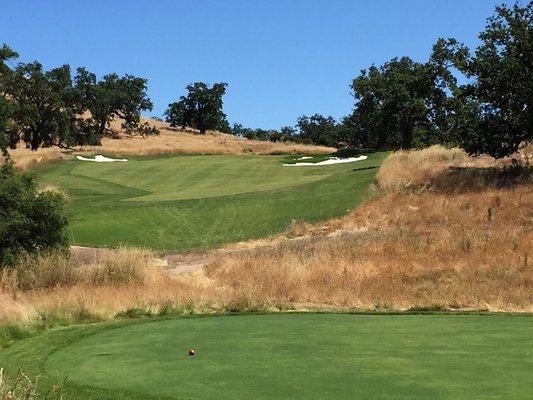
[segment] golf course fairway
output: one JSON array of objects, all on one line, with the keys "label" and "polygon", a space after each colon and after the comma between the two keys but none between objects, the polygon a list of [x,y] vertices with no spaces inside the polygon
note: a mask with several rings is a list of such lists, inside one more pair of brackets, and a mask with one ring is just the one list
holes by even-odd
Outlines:
[{"label": "golf course fairway", "polygon": [[36,172],[42,184],[58,186],[69,195],[66,210],[70,220],[71,243],[97,247],[115,247],[123,244],[150,248],[156,250],[168,250],[183,251],[210,248],[223,244],[267,236],[287,228],[293,220],[315,221],[342,215],[361,201],[387,153],[373,153],[365,160],[345,164],[291,168],[281,165],[299,156],[235,156],[229,155],[193,156],[175,155],[134,157],[123,163],[97,163],[74,160],[62,161],[38,168]]},{"label": "golf course fairway", "polygon": [[[177,399],[507,399],[528,399],[533,391],[533,382],[530,378],[533,367],[533,319],[526,315],[361,315],[339,314],[280,314],[276,315],[247,315],[170,319],[107,327],[83,326],[68,328],[17,343],[0,353],[0,357],[26,359],[39,366],[44,377],[51,382],[68,377],[66,398]],[[197,349],[194,358],[186,355],[189,348]]]}]

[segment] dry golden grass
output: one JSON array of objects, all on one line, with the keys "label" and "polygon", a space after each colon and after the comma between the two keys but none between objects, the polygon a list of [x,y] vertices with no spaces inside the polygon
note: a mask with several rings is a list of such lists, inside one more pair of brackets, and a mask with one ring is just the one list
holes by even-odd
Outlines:
[{"label": "dry golden grass", "polygon": [[117,134],[117,138],[104,138],[101,146],[91,146],[77,147],[72,151],[66,151],[56,147],[44,148],[33,151],[20,146],[14,150],[10,150],[11,157],[19,169],[26,169],[32,165],[72,157],[72,154],[88,154],[101,153],[112,155],[129,156],[134,155],[175,154],[313,154],[332,153],[335,149],[322,146],[315,146],[291,143],[276,143],[261,141],[240,139],[232,135],[215,132],[210,132],[201,136],[197,131],[190,129],[183,130],[170,128],[165,122],[143,118],[141,122],[146,122],[160,130],[159,135],[145,137],[126,135],[121,134],[119,121],[112,122],[111,127]]},{"label": "dry golden grass", "polygon": [[219,283],[273,302],[312,307],[318,304],[334,308],[393,309],[428,308],[479,309],[514,311],[533,311],[533,270],[529,254],[533,240],[531,229],[532,193],[531,188],[519,187],[503,193],[495,190],[460,195],[451,199],[436,193],[412,194],[392,194],[366,204],[345,218],[314,229],[299,239],[282,240],[272,245],[223,255],[208,270],[208,277]]},{"label": "dry golden grass", "polygon": [[[35,258],[25,257],[14,267],[4,271],[0,280],[0,320],[31,320],[50,312],[69,314],[77,310],[84,309],[95,314],[102,314],[107,308],[102,305],[114,297],[118,304],[123,304],[126,293],[132,295],[137,290],[152,290],[157,297],[162,294],[154,289],[173,282],[169,276],[161,267],[159,261],[151,251],[132,248],[120,248],[105,253],[88,264],[80,262],[61,253],[45,254]],[[107,293],[110,295],[101,297],[100,293]],[[74,293],[82,297],[73,298]],[[99,303],[99,298],[104,302]]]},{"label": "dry golden grass", "polygon": [[490,187],[500,188],[507,187],[520,183],[532,183],[531,164],[530,160],[533,153],[533,148],[530,146],[514,156],[506,159],[496,160],[488,156],[470,157],[462,150],[457,148],[449,149],[436,145],[420,151],[398,151],[385,160],[377,175],[377,180],[380,187],[389,191],[407,190],[422,191],[426,190],[443,191],[449,193],[484,189]]},{"label": "dry golden grass", "polygon": [[172,277],[161,268],[156,257],[146,250],[121,249],[104,253],[87,265],[59,255],[48,255],[35,260],[26,260],[12,272],[4,274],[0,291],[0,322],[37,321],[50,314],[77,321],[108,319],[127,309],[142,309],[155,314],[231,311],[297,309],[382,309],[395,310],[418,309],[485,309],[493,311],[533,312],[533,266],[530,253],[533,246],[533,193],[531,181],[531,167],[527,160],[518,166],[509,160],[496,161],[488,158],[471,158],[456,149],[431,148],[421,151],[395,153],[382,166],[377,177],[375,192],[367,202],[344,217],[314,225],[295,222],[285,234],[263,240],[231,245],[210,255],[214,261],[198,272]]}]

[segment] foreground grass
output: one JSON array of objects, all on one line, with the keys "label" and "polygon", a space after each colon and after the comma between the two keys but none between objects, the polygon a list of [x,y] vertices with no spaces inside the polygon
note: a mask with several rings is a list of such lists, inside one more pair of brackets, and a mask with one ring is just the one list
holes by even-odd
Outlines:
[{"label": "foreground grass", "polygon": [[[63,389],[64,398],[73,399],[157,399],[164,398],[229,399],[241,398],[270,399],[298,398],[315,399],[331,398],[342,399],[364,398],[381,399],[527,399],[533,389],[529,376],[533,367],[531,330],[533,326],[533,317],[526,315],[366,315],[331,314],[280,314],[274,315],[252,315],[160,320],[142,323],[128,321],[66,328],[51,331],[37,337],[18,342],[9,348],[0,351],[0,364],[11,370],[21,367],[33,375],[39,375],[43,388],[69,377]],[[199,354],[194,358],[187,357],[186,352],[191,347],[196,348]]]},{"label": "foreground grass", "polygon": [[58,185],[67,192],[70,198],[67,211],[71,219],[72,238],[75,244],[103,247],[125,244],[151,248],[157,250],[172,250],[185,251],[215,247],[222,244],[266,236],[284,229],[295,219],[311,222],[341,215],[358,204],[365,197],[365,190],[372,181],[386,153],[375,153],[366,160],[350,164],[304,168],[282,168],[283,156],[164,156],[132,159],[127,163],[100,164],[66,161],[45,167],[39,171],[39,178],[46,184]]}]

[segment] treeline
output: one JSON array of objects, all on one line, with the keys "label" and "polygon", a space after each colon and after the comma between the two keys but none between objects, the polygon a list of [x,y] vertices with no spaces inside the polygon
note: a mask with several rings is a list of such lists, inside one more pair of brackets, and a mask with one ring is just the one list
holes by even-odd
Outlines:
[{"label": "treeline", "polygon": [[[350,86],[354,101],[353,111],[339,121],[317,114],[298,118],[295,127],[284,127],[278,130],[253,129],[237,124],[230,126],[223,110],[223,99],[227,83],[215,83],[212,87],[200,81],[187,86],[187,93],[169,105],[164,117],[171,126],[196,128],[201,134],[213,129],[250,139],[299,142],[336,147],[390,149],[422,147],[437,143],[462,147],[471,154],[487,153],[496,157],[503,157],[516,151],[521,144],[532,140],[533,120],[530,104],[533,97],[533,1],[526,5],[500,6],[488,20],[485,30],[479,34],[480,44],[473,50],[452,38],[438,40],[433,47],[430,58],[425,62],[416,62],[408,57],[394,58],[380,66],[373,65],[356,76]],[[140,122],[140,112],[152,109],[152,104],[146,93],[147,80],[129,75],[107,74],[101,80],[84,68],[78,68],[74,77],[68,64],[45,72],[38,62],[10,66],[19,55],[5,45],[0,50],[0,147],[7,155],[6,148],[16,146],[22,139],[30,149],[46,146],[98,145],[107,131],[110,120],[121,118],[125,132],[145,135],[158,133],[156,129]]]},{"label": "treeline", "polygon": [[496,7],[495,15],[489,18],[485,30],[479,34],[480,44],[474,51],[452,38],[438,40],[433,47],[430,58],[425,62],[416,62],[408,57],[394,58],[381,66],[372,66],[360,72],[350,85],[354,101],[353,113],[336,122],[331,116],[316,115],[299,117],[295,127],[284,127],[278,130],[254,129],[235,124],[230,128],[222,109],[222,99],[227,85],[219,82],[211,88],[200,82],[188,87],[188,95],[169,105],[166,115],[168,122],[175,126],[191,126],[204,132],[208,129],[216,129],[249,139],[277,141],[292,141],[337,147],[384,149],[407,149],[437,144],[460,146],[472,154],[486,153],[496,157],[503,157],[516,151],[520,145],[532,139],[533,121],[530,103],[533,97],[533,1],[525,6],[516,3],[511,8],[504,5]]},{"label": "treeline", "polygon": [[108,133],[109,122],[118,117],[122,119],[122,126],[126,132],[145,135],[158,133],[156,129],[140,122],[140,111],[152,110],[152,104],[146,93],[147,87],[146,79],[128,75],[121,77],[114,73],[105,75],[99,80],[96,75],[83,68],[78,68],[74,77],[69,64],[46,71],[39,62],[14,64],[19,55],[5,44],[0,50],[0,148],[7,157],[7,148],[15,148],[21,140],[31,149],[53,146],[66,147],[77,145],[99,145],[102,137]]},{"label": "treeline", "polygon": [[379,67],[372,66],[353,80],[351,87],[355,100],[354,112],[342,121],[348,136],[338,138],[350,145],[378,148],[404,148],[421,147],[437,143],[460,146],[472,154],[486,153],[496,157],[503,157],[516,151],[521,144],[532,139],[533,120],[530,104],[533,97],[533,1],[524,7],[517,3],[511,8],[504,5],[496,7],[495,15],[489,18],[485,30],[479,34],[480,45],[473,51],[453,38],[438,40],[433,47],[429,60],[424,63],[416,62],[407,57],[395,58]]}]

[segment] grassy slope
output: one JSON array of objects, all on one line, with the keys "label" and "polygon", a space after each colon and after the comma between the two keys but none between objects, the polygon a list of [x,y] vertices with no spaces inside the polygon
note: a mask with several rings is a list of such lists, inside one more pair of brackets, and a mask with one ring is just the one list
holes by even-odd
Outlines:
[{"label": "grassy slope", "polygon": [[[532,316],[504,315],[374,315],[310,314],[302,315],[287,314],[283,315],[257,315],[166,320],[143,324],[116,323],[73,327],[54,331],[17,343],[0,353],[0,364],[11,370],[22,366],[31,374],[46,372],[42,379],[43,386],[70,376],[64,392],[67,399],[82,399],[192,398],[199,399],[247,398],[268,399],[295,398],[318,399],[326,398],[347,399],[359,398],[386,399],[527,399],[533,388],[529,375],[533,366],[531,355],[533,343],[530,334],[533,322]],[[199,355],[192,359],[184,355],[189,347],[196,347]]]},{"label": "grassy slope", "polygon": [[288,168],[281,166],[283,156],[165,156],[134,159],[126,164],[82,164],[74,161],[58,163],[39,169],[39,176],[43,182],[59,185],[68,191],[70,198],[67,211],[71,219],[73,243],[94,246],[114,246],[125,244],[148,247],[158,250],[188,250],[214,247],[221,244],[265,236],[286,228],[292,219],[315,221],[343,214],[363,199],[365,187],[372,181],[385,153],[375,153],[366,160],[355,163],[324,167]]}]

